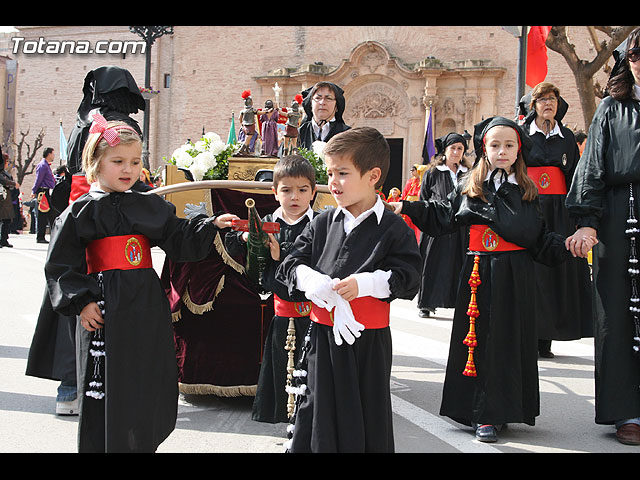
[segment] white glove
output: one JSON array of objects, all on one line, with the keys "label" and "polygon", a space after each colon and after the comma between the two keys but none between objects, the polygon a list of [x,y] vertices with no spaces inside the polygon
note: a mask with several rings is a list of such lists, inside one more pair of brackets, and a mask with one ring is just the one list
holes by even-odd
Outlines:
[{"label": "white glove", "polygon": [[305,293],[306,298],[317,305],[330,311],[336,304],[336,300],[341,297],[333,289],[332,279],[328,275],[322,274],[305,265],[300,265],[296,268],[297,288]]},{"label": "white glove", "polygon": [[190,220],[194,218],[199,215],[208,215],[205,203],[200,201],[199,205],[195,205],[190,203],[185,203],[184,213],[186,218]]},{"label": "white glove", "polygon": [[343,339],[350,345],[354,343],[356,338],[360,338],[361,331],[365,329],[365,326],[356,321],[349,303],[338,295],[338,297],[333,315],[334,324],[333,329],[335,343],[339,346],[342,345],[342,341]]}]

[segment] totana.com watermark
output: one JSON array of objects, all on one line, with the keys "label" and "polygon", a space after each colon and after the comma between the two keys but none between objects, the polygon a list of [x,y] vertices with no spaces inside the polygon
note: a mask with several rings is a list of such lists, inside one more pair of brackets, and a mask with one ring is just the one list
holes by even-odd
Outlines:
[{"label": "totana.com watermark", "polygon": [[23,37],[12,37],[13,46],[12,53],[15,54],[117,54],[144,54],[146,49],[146,43],[141,40],[136,41],[130,40],[110,40],[96,41],[95,44],[87,40],[47,40],[42,37],[27,40]]}]

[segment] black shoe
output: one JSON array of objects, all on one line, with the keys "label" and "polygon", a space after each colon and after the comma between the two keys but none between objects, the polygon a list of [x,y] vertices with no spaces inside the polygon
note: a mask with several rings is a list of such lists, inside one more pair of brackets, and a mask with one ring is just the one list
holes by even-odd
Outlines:
[{"label": "black shoe", "polygon": [[555,357],[553,353],[550,351],[539,351],[539,357],[542,358],[546,358],[551,359]]},{"label": "black shoe", "polygon": [[490,443],[496,442],[498,439],[496,426],[492,425],[482,425],[477,427],[475,434],[476,439],[481,442]]},{"label": "black shoe", "polygon": [[418,313],[419,317],[423,318],[427,318],[436,311],[428,308],[421,308]]},{"label": "black shoe", "polygon": [[7,241],[2,241],[4,242],[0,242],[0,246],[4,247],[8,247],[11,248],[14,246],[12,245]]},{"label": "black shoe", "polygon": [[39,239],[38,238],[37,243],[43,244],[47,244],[50,242],[45,239]]}]

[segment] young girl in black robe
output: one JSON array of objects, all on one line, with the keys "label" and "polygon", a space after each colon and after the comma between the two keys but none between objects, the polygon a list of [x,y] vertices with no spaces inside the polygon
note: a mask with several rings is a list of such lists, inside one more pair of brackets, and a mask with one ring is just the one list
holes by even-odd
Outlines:
[{"label": "young girl in black robe", "polygon": [[475,150],[482,155],[466,177],[444,201],[393,203],[397,213],[407,214],[425,233],[436,236],[466,225],[470,228],[469,249],[463,269],[455,311],[440,414],[468,426],[473,426],[480,441],[496,441],[499,427],[508,423],[522,423],[533,425],[539,412],[539,389],[538,384],[534,260],[550,264],[564,261],[569,255],[562,236],[546,230],[539,207],[536,187],[527,175],[523,157],[526,139],[515,122],[502,117],[493,117],[476,125],[474,135]]},{"label": "young girl in black robe", "polygon": [[77,199],[56,220],[45,266],[45,275],[53,308],[62,315],[77,315],[81,328],[76,329],[80,410],[78,446],[80,452],[153,452],[175,427],[178,392],[177,367],[168,300],[151,262],[150,247],[159,246],[170,257],[179,261],[196,261],[208,255],[218,229],[230,226],[235,216],[227,214],[210,218],[199,216],[190,221],[175,216],[175,207],[152,193],[145,194],[129,190],[139,177],[141,166],[141,138],[134,130],[123,122],[109,122],[97,114],[83,153],[83,166],[89,182],[93,182],[90,192]]}]

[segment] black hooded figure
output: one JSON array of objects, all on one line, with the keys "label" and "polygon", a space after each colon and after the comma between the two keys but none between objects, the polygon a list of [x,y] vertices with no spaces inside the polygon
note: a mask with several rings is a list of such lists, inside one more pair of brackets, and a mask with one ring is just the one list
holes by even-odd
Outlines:
[{"label": "black hooded figure", "polygon": [[[303,98],[302,106],[305,112],[306,116],[300,128],[298,138],[298,148],[310,149],[315,141],[321,141],[326,142],[332,137],[339,133],[349,129],[351,127],[344,123],[343,116],[346,104],[343,90],[335,84],[330,82],[318,82],[312,87],[302,92]],[[333,117],[329,118],[325,122],[321,122],[321,126],[328,122],[329,126],[328,132],[318,135],[314,131],[314,125],[312,106],[312,99],[318,89],[324,87],[328,88],[332,91],[335,98],[335,111]]]},{"label": "black hooded figure", "polygon": [[145,109],[145,101],[132,75],[128,70],[115,66],[103,66],[90,71],[85,77],[83,89],[84,96],[77,111],[77,122],[69,137],[68,146],[68,169],[72,175],[81,172],[82,168],[81,161],[82,150],[88,136],[88,132],[92,122],[92,115],[97,110],[108,121],[122,121],[130,125],[142,136],[141,130],[137,122],[129,116]]},{"label": "black hooded figure", "polygon": [[[599,103],[589,128],[585,149],[576,169],[566,200],[566,205],[578,228],[575,237],[596,233],[599,242],[593,249],[593,268],[595,335],[595,423],[619,426],[630,418],[640,423],[640,359],[634,348],[638,346],[638,313],[633,311],[638,295],[633,291],[638,279],[631,275],[638,268],[636,264],[637,242],[627,230],[637,226],[638,213],[637,208],[640,191],[640,77],[637,72],[638,57],[634,60],[635,74],[627,57],[630,49],[640,47],[640,29],[636,28],[614,53],[616,63],[607,86],[608,95]],[[618,429],[618,439],[624,443],[640,444],[640,426],[627,425]],[[631,439],[623,437],[621,429],[635,433]]]},{"label": "black hooded figure", "polygon": [[[523,132],[531,141],[531,147],[525,160],[529,174],[538,188],[540,205],[547,228],[566,237],[575,233],[576,227],[565,206],[566,193],[569,189],[580,156],[573,132],[561,123],[568,109],[568,105],[554,85],[542,82],[520,100],[520,112],[524,115]],[[536,310],[540,356],[552,359],[551,340],[566,341],[593,337],[593,325],[590,269],[586,258],[572,258],[559,265],[551,266],[536,263]],[[556,125],[548,134],[537,126],[538,115],[535,107],[547,108],[553,106],[551,102],[556,103],[557,107],[554,118]]]},{"label": "black hooded figure", "polygon": [[89,72],[85,78],[83,88],[83,98],[78,108],[76,123],[69,136],[67,150],[68,162],[67,167],[70,174],[70,181],[60,182],[53,190],[51,196],[52,209],[56,217],[69,205],[69,199],[73,200],[88,189],[82,170],[82,151],[86,142],[94,113],[99,113],[108,121],[122,121],[128,124],[142,136],[142,132],[137,122],[129,116],[145,109],[145,101],[131,73],[127,70],[117,66],[101,66]]}]

